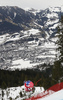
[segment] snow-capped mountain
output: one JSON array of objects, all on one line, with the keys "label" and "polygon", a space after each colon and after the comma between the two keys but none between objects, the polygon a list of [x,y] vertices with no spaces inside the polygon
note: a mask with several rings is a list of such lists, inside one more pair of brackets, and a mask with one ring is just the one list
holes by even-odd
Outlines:
[{"label": "snow-capped mountain", "polygon": [[[19,31],[24,29],[26,25],[26,24],[30,23],[33,15],[32,13],[29,13],[22,9],[15,6],[14,7],[12,6],[3,6],[1,7],[0,5],[0,28],[1,26],[0,30],[0,34],[11,33],[15,32],[19,32]],[[31,17],[30,18],[30,16],[31,16]]]},{"label": "snow-capped mountain", "polygon": [[[53,8],[51,7],[44,10],[37,11],[37,10],[32,9],[27,10],[27,11],[17,7],[8,7],[10,6],[4,7],[5,6],[1,7],[0,8],[0,68],[3,69],[12,70],[19,69],[34,68],[34,66],[40,65],[45,63],[48,64],[50,63],[51,64],[54,62],[55,58],[56,51],[56,47],[57,47],[55,43],[57,39],[56,35],[57,31],[57,27],[62,14],[63,14],[63,7],[55,7]],[[41,69],[43,70],[46,68]]]}]

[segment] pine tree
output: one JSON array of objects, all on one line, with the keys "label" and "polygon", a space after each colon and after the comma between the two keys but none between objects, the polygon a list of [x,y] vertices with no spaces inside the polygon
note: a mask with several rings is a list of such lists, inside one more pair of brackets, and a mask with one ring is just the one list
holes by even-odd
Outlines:
[{"label": "pine tree", "polygon": [[58,40],[57,42],[59,54],[58,58],[59,56],[60,67],[62,71],[62,76],[63,74],[63,16],[61,16],[61,18],[58,30]]}]

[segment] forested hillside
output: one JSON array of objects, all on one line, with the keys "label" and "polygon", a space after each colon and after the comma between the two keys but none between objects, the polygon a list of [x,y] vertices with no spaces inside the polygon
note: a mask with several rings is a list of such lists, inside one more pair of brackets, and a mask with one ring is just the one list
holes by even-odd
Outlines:
[{"label": "forested hillside", "polygon": [[[51,78],[49,78],[50,73],[51,75],[52,65],[51,68],[46,69],[45,71],[41,71],[41,72],[37,70],[30,69],[24,70],[19,71],[19,70],[12,71],[8,71],[7,69],[7,71],[3,70],[0,70],[0,88],[14,87],[21,86],[23,85],[25,80],[32,80],[34,82],[34,86],[36,84],[36,86],[42,86],[46,89],[50,87],[51,85]],[[39,82],[36,81],[41,80]],[[37,82],[37,84],[35,83]]]},{"label": "forested hillside", "polygon": [[63,16],[61,16],[61,18],[60,22],[58,26],[58,30],[57,33],[58,31],[57,37],[58,35],[58,39],[56,43],[57,43],[57,50],[58,54],[57,52],[57,58],[55,62],[54,61],[54,65],[52,73],[52,83],[55,84],[55,83],[63,81]]}]

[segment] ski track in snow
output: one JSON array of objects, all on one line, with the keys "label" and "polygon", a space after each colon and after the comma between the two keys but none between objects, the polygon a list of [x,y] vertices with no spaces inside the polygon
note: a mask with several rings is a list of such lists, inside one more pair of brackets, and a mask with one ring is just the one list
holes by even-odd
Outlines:
[{"label": "ski track in snow", "polygon": [[63,89],[50,95],[43,98],[37,100],[63,100]]}]

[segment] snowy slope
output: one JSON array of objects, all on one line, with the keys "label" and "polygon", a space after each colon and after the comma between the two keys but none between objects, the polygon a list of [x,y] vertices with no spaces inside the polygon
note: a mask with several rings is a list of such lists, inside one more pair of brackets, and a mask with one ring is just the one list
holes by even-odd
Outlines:
[{"label": "snowy slope", "polygon": [[24,84],[23,86],[15,87],[8,88],[6,89],[1,89],[0,87],[0,100],[3,100],[1,99],[6,100],[22,100],[26,98],[30,98],[28,97],[31,93],[31,96],[33,96],[39,93],[44,91],[44,88],[42,87],[35,87],[35,91],[34,92],[30,91],[32,92],[25,92],[25,89]]},{"label": "snowy slope", "polygon": [[[24,86],[20,86],[18,87],[14,87],[5,89],[1,89],[0,87],[0,100],[4,99],[2,100],[8,100],[12,99],[13,100],[21,100],[29,98],[31,96],[34,96],[38,94],[39,93],[43,92],[44,90],[44,88],[42,87],[35,87],[35,89],[34,93],[32,92],[25,92],[24,88],[25,90],[25,87]],[[38,99],[39,100],[63,100],[63,89],[57,92],[54,92],[54,93],[45,97]],[[31,94],[32,95],[30,95],[30,94]]]},{"label": "snowy slope", "polygon": [[44,98],[38,100],[63,100],[63,89],[59,91],[54,93],[51,95]]}]

